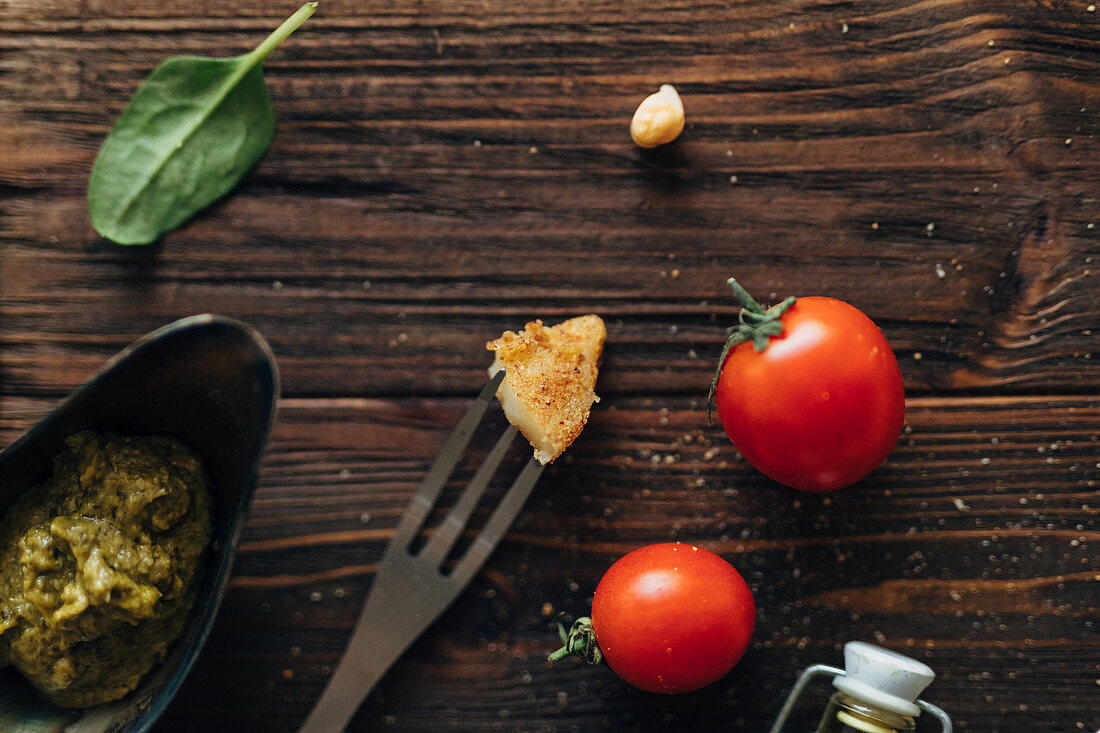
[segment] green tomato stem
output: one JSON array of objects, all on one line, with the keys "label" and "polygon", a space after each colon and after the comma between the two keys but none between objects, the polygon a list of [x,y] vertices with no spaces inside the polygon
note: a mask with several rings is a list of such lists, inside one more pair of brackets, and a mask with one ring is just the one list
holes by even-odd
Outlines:
[{"label": "green tomato stem", "polygon": [[582,617],[574,621],[567,635],[560,620],[557,623],[559,635],[563,641],[563,646],[548,656],[548,662],[554,663],[571,656],[576,656],[593,665],[598,664],[602,661],[603,655],[596,641],[594,629],[590,618]]},{"label": "green tomato stem", "polygon": [[313,14],[317,8],[318,2],[308,2],[288,18],[259,45],[247,55],[254,57],[258,61],[262,61],[282,42]]},{"label": "green tomato stem", "polygon": [[790,296],[766,311],[732,276],[727,281],[738,300],[743,306],[738,318],[739,324],[727,329],[727,339],[723,347],[708,395],[707,404],[707,423],[711,424],[712,407],[721,371],[731,349],[746,341],[752,341],[755,351],[762,351],[767,347],[771,338],[783,334],[783,325],[780,318],[796,301],[796,296]]},{"label": "green tomato stem", "polygon": [[730,277],[727,281],[739,302],[743,305],[744,308],[756,314],[764,314],[765,311],[759,304],[734,278]]}]

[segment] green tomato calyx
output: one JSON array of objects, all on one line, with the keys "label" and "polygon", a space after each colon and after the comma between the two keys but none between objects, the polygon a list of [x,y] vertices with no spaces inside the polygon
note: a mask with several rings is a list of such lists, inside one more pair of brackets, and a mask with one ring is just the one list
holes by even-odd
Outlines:
[{"label": "green tomato calyx", "polygon": [[582,617],[574,621],[567,634],[560,618],[556,623],[563,646],[548,656],[548,662],[554,663],[570,656],[578,657],[593,665],[598,664],[602,661],[603,655],[597,643],[593,626],[590,618]]},{"label": "green tomato calyx", "polygon": [[783,325],[780,318],[796,301],[796,296],[790,296],[779,303],[766,310],[731,276],[727,281],[742,306],[738,319],[738,325],[727,328],[727,339],[722,350],[707,399],[707,421],[710,425],[712,407],[720,375],[726,359],[731,349],[744,342],[751,341],[756,351],[765,350],[771,338],[783,334]]}]

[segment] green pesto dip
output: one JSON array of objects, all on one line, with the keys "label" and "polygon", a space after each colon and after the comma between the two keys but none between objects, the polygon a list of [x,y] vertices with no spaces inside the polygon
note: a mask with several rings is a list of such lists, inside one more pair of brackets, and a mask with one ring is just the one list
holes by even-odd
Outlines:
[{"label": "green pesto dip", "polygon": [[210,494],[200,459],[174,439],[104,436],[87,430],[67,438],[65,452],[55,458],[53,474],[42,484],[24,493],[0,519],[0,667],[12,665],[54,703],[65,708],[85,708],[116,700],[133,690],[180,634],[197,593],[200,560],[211,537]]}]

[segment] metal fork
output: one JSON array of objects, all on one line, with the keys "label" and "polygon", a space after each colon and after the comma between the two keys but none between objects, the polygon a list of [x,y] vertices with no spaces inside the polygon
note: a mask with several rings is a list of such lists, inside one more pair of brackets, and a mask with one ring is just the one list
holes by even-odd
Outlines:
[{"label": "metal fork", "polygon": [[451,605],[488,558],[513,521],[542,473],[543,466],[532,458],[512,484],[473,543],[448,575],[442,572],[443,562],[464,530],[468,520],[516,435],[515,427],[509,426],[474,474],[455,505],[416,555],[410,553],[410,546],[438,498],[490,404],[505,375],[502,368],[490,380],[444,444],[389,541],[367,599],[342,658],[315,707],[303,725],[299,733],[339,733],[347,726],[357,709],[383,675],[420,634]]}]

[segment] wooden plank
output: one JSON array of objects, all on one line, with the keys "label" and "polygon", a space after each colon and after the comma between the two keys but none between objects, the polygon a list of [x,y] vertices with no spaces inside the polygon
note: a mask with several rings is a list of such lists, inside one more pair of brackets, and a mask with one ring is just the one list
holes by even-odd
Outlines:
[{"label": "wooden plank", "polygon": [[[960,730],[1075,730],[1095,697],[1097,490],[1100,474],[1100,397],[911,398],[905,434],[886,464],[860,485],[825,496],[793,492],[765,480],[746,464],[691,399],[610,398],[600,405],[576,446],[548,471],[502,546],[454,608],[398,664],[357,717],[353,730],[650,730],[657,726],[765,728],[799,669],[815,661],[837,663],[844,640],[874,640],[925,660],[941,674],[928,696],[951,711]],[[158,730],[294,730],[337,661],[388,536],[441,440],[469,402],[464,399],[376,400],[284,399],[227,596],[208,647]],[[601,573],[620,555],[639,545],[662,540],[688,541],[718,551],[740,569],[754,591],[760,611],[753,646],[736,672],[705,691],[675,699],[627,690],[607,669],[542,663],[555,638],[549,622],[557,612],[583,613]],[[6,398],[0,406],[0,439],[8,441],[50,407],[46,399]]]},{"label": "wooden plank", "polygon": [[[274,343],[287,393],[227,598],[201,662],[157,730],[294,730],[332,671],[387,539],[437,446],[484,378],[486,338],[538,316],[551,320],[594,310],[608,320],[610,338],[599,387],[605,399],[580,442],[548,472],[504,543],[458,604],[398,664],[357,717],[353,730],[764,730],[798,671],[812,662],[837,663],[844,640],[874,640],[926,660],[941,674],[928,696],[953,712],[959,731],[1095,730],[1096,510],[1100,291],[1096,284],[1100,15],[1075,0],[1005,3],[982,0],[821,0],[514,2],[324,0],[319,11],[266,65],[280,126],[272,151],[235,194],[153,248],[120,248],[98,239],[88,224],[83,191],[96,149],[136,84],[169,53],[235,54],[246,50],[299,4],[246,0],[230,5],[144,0],[7,0],[0,18],[0,436],[8,441],[111,355],[141,334],[179,317],[211,309],[252,322]],[[908,431],[886,464],[863,484],[826,497],[796,494],[760,478],[702,418],[701,404],[725,326],[737,317],[723,279],[733,273],[765,299],[827,293],[855,303],[881,325],[899,355],[909,394]],[[707,691],[661,699],[628,690],[604,668],[544,667],[556,612],[582,613],[605,567],[634,546],[667,539],[693,540],[722,553],[744,572],[761,606],[755,643],[736,672]],[[647,154],[629,144],[625,125],[640,98],[669,80],[684,94],[689,126],[677,145]]]},{"label": "wooden plank", "polygon": [[[899,354],[910,393],[1094,391],[1100,386],[1095,333],[1100,295],[1095,279],[1097,190],[1095,18],[1074,4],[866,3],[856,8],[803,2],[747,3],[725,10],[704,3],[584,5],[582,17],[559,3],[486,6],[445,1],[422,13],[394,1],[365,16],[355,4],[328,3],[268,64],[281,127],[272,151],[235,195],[152,249],[122,250],[94,237],[82,193],[96,148],[138,80],[168,52],[231,54],[247,49],[278,15],[266,2],[207,13],[188,3],[53,3],[41,13],[13,12],[0,23],[0,150],[0,292],[2,392],[58,395],[133,338],[179,316],[208,310],[243,317],[272,339],[292,396],[462,394],[480,382],[486,338],[538,316],[553,319],[594,310],[612,326],[602,390],[610,394],[699,394],[707,386],[724,327],[736,316],[723,279],[734,273],[764,297],[823,293],[854,302],[882,326]],[[688,99],[689,128],[680,144],[649,155],[632,148],[624,132],[633,107],[647,90],[671,78]]]}]

